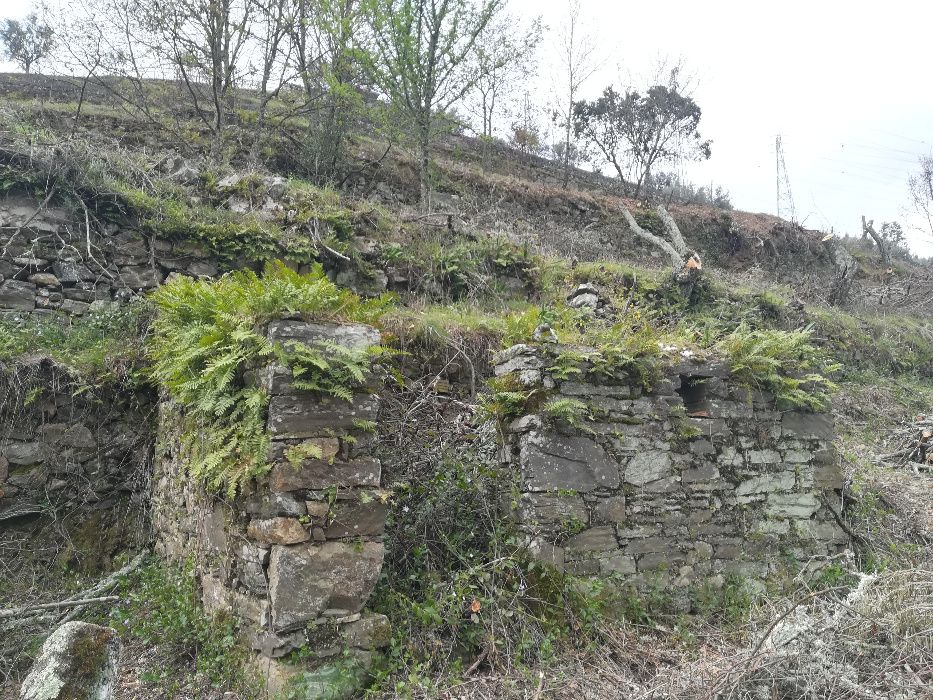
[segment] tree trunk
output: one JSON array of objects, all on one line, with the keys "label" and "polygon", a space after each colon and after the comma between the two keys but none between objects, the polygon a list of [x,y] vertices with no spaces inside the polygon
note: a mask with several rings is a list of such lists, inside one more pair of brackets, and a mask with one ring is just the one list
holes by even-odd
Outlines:
[{"label": "tree trunk", "polygon": [[430,196],[431,192],[430,183],[430,117],[423,116],[419,131],[419,169],[420,191],[420,202],[422,213],[430,213],[431,207]]},{"label": "tree trunk", "polygon": [[863,239],[866,233],[870,236],[878,246],[882,262],[884,265],[888,265],[890,261],[889,251],[885,242],[877,233],[874,229],[873,220],[866,223],[866,219],[864,215],[862,215],[862,219]]}]

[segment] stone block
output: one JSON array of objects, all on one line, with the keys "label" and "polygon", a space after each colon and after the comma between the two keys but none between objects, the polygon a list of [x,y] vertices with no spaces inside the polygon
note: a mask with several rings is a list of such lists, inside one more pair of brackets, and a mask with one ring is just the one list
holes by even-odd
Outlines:
[{"label": "stone block", "polygon": [[35,309],[36,303],[36,288],[34,284],[13,280],[6,280],[0,286],[0,308],[21,311],[31,311]]},{"label": "stone block", "polygon": [[269,487],[276,492],[281,492],[308,489],[326,489],[332,486],[349,487],[358,486],[379,487],[381,475],[381,463],[373,458],[360,458],[352,461],[336,461],[332,463],[324,460],[311,459],[303,461],[297,468],[288,463],[275,464],[269,476]]},{"label": "stone block", "polygon": [[814,438],[831,441],[835,438],[834,424],[830,415],[820,413],[788,412],[783,414],[781,422],[784,435],[805,438]]},{"label": "stone block", "polygon": [[371,346],[379,344],[381,337],[379,331],[371,326],[360,324],[315,323],[310,322],[283,320],[269,322],[267,330],[267,336],[270,341],[286,344],[293,342],[309,345],[325,342],[339,345],[352,350],[364,350]]},{"label": "stone block", "polygon": [[281,516],[301,517],[306,514],[306,508],[303,500],[289,493],[275,492],[261,492],[250,495],[246,502],[246,512],[255,518],[266,519]]},{"label": "stone block", "polygon": [[738,496],[791,491],[794,487],[796,482],[796,478],[793,472],[787,471],[780,472],[755,476],[741,482],[737,487],[735,493]]},{"label": "stone block", "polygon": [[8,442],[0,446],[0,453],[10,464],[24,466],[37,464],[45,461],[50,455],[50,446],[44,442],[32,441],[34,442]]},{"label": "stone block", "polygon": [[559,387],[559,392],[564,395],[573,396],[592,397],[597,396],[608,397],[625,400],[633,398],[632,388],[627,385],[600,385],[581,382],[569,381],[563,381]]},{"label": "stone block", "polygon": [[336,431],[352,429],[356,421],[374,421],[377,415],[378,399],[375,395],[361,394],[355,396],[353,402],[349,402],[329,396],[317,397],[310,394],[271,396],[268,412],[267,428],[274,437],[285,438],[302,438],[319,437],[326,431]]},{"label": "stone block", "polygon": [[781,517],[799,519],[806,519],[812,516],[819,508],[819,501],[812,493],[773,493],[768,496],[765,512],[772,517]]},{"label": "stone block", "polygon": [[606,551],[618,548],[618,543],[616,539],[614,527],[610,526],[598,526],[583,531],[571,537],[564,543],[564,547],[567,552],[579,552]]},{"label": "stone block", "polygon": [[387,646],[391,639],[391,626],[388,618],[384,615],[377,613],[368,613],[356,621],[339,625],[339,637],[345,646],[366,649],[378,649]]},{"label": "stone block", "polygon": [[254,519],[249,522],[247,529],[247,535],[255,541],[266,544],[277,544],[281,545],[296,544],[310,540],[310,535],[307,529],[297,518],[281,517],[274,517],[266,519]]},{"label": "stone block", "polygon": [[671,476],[672,464],[671,455],[667,452],[658,450],[642,451],[631,458],[624,471],[625,482],[637,486],[642,486],[651,482]]},{"label": "stone block", "polygon": [[631,575],[636,573],[637,569],[634,557],[621,554],[599,559],[599,573],[606,576],[617,575]]},{"label": "stone block", "polygon": [[525,485],[531,491],[550,491],[562,489],[588,493],[598,487],[607,488],[617,488],[620,482],[618,466],[593,439],[585,437],[569,437],[550,432],[546,433],[534,433],[523,438],[521,449],[521,462]]},{"label": "stone block", "polygon": [[589,512],[581,495],[572,494],[526,493],[522,497],[519,504],[519,515],[522,523],[549,526],[558,525],[571,522],[589,523]]},{"label": "stone block", "polygon": [[150,289],[157,287],[162,283],[162,274],[147,265],[132,265],[120,268],[118,275],[118,282],[123,286],[133,290]]},{"label": "stone block", "polygon": [[626,518],[626,503],[624,495],[619,495],[599,499],[595,505],[594,510],[594,524],[603,524],[605,523],[618,524],[625,522]]},{"label": "stone block", "polygon": [[381,499],[375,498],[366,502],[360,501],[346,501],[338,502],[331,511],[331,520],[324,532],[326,539],[336,539],[352,537],[371,537],[381,535],[384,531],[388,508],[387,503]]},{"label": "stone block", "polygon": [[304,544],[288,546],[273,545],[269,568],[269,592],[274,629],[280,630],[295,629],[315,619],[325,610],[331,608],[342,608],[352,613],[361,610],[378,580],[384,555],[383,544],[378,542],[351,543],[329,542],[322,544]]},{"label": "stone block", "polygon": [[827,463],[814,466],[814,487],[821,490],[838,490],[843,488],[844,484],[844,476],[840,465],[836,463]]},{"label": "stone block", "polygon": [[684,484],[689,484],[701,482],[708,482],[719,478],[720,474],[719,471],[714,464],[705,463],[691,469],[687,469],[682,472],[681,479]]}]

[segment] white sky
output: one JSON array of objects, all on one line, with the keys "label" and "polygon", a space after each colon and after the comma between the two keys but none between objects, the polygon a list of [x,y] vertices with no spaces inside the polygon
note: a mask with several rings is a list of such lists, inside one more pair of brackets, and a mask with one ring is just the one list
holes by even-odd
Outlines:
[{"label": "white sky", "polygon": [[[933,153],[933,91],[929,90],[933,4],[907,0],[890,0],[881,4],[855,0],[784,0],[780,2],[668,0],[664,2],[614,2],[581,0],[586,23],[596,39],[603,66],[584,87],[584,96],[595,97],[608,83],[633,82],[652,73],[660,58],[682,59],[697,82],[693,95],[703,111],[701,134],[713,140],[712,160],[689,168],[688,175],[696,184],[719,184],[730,191],[733,204],[741,210],[776,212],[774,139],[780,132],[799,222],[808,227],[859,234],[862,213],[877,222],[896,220],[909,223],[906,175],[917,166],[917,155]],[[547,27],[558,29],[566,13],[566,0],[508,0],[511,12],[529,17],[541,14]],[[552,82],[553,38],[546,35],[540,53],[542,68],[536,94],[544,96]],[[28,10],[29,0],[0,0],[0,16],[23,16]],[[908,232],[915,252],[933,256],[933,243],[915,231]]]}]

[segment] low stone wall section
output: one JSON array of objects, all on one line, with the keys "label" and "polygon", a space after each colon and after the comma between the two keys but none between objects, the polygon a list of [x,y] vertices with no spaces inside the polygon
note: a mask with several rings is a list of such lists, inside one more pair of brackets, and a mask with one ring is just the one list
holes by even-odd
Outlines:
[{"label": "low stone wall section", "polygon": [[778,409],[772,395],[740,387],[725,365],[717,361],[671,363],[664,378],[648,390],[633,381],[592,376],[585,362],[579,365],[580,374],[561,381],[551,369],[560,347],[519,345],[501,353],[494,362],[497,376],[511,374],[525,387],[552,398],[583,401],[590,417],[577,427],[548,419],[543,412],[520,416],[504,427],[503,459],[516,479],[518,492],[515,515],[537,556],[559,567],[583,575],[619,575],[628,581],[685,587],[702,580],[721,582],[730,574],[761,581],[787,568],[817,568],[846,547],[847,538],[832,514],[840,508],[841,471],[833,448],[834,428],[830,415]]},{"label": "low stone wall section", "polygon": [[[356,392],[349,402],[294,389],[288,372],[280,366],[269,366],[254,375],[270,394],[267,429],[272,439],[269,457],[272,468],[251,490],[231,500],[208,494],[188,476],[178,447],[182,414],[177,406],[166,400],[161,405],[153,491],[153,518],[159,553],[176,561],[193,561],[202,589],[206,609],[233,613],[244,621],[252,648],[266,659],[276,659],[300,647],[307,647],[314,658],[324,659],[349,649],[362,655],[388,642],[388,623],[384,616],[366,613],[364,607],[379,577],[384,555],[383,536],[389,494],[381,489],[381,464],[369,454],[373,439],[371,424],[377,418],[378,396],[370,386]],[[336,342],[348,347],[363,347],[379,343],[379,332],[368,326],[278,321],[268,326],[268,337],[276,342]],[[311,445],[322,457],[294,457],[306,453]]]}]

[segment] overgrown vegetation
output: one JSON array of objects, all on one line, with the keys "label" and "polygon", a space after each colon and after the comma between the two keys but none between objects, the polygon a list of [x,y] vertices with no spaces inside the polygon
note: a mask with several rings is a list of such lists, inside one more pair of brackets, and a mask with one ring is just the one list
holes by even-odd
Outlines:
[{"label": "overgrown vegetation", "polygon": [[359,351],[327,345],[301,346],[275,344],[261,333],[263,323],[285,316],[297,316],[305,320],[375,322],[391,303],[388,297],[365,301],[329,281],[319,266],[304,276],[279,263],[270,263],[260,275],[247,270],[231,273],[211,282],[181,278],[158,289],[152,297],[158,311],[150,341],[151,375],[180,405],[184,413],[185,427],[182,440],[188,454],[188,472],[213,491],[223,490],[232,495],[249,480],[268,471],[268,437],[265,426],[268,397],[264,387],[247,379],[248,372],[274,360],[289,368],[302,388],[345,399],[363,383],[370,361],[383,353],[379,346]]},{"label": "overgrown vegetation", "polygon": [[143,301],[130,305],[112,307],[106,310],[90,313],[69,323],[60,320],[28,315],[0,318],[0,365],[10,370],[23,365],[47,359],[71,376],[77,387],[99,387],[109,384],[134,384],[143,380],[145,359],[144,340],[151,317],[151,307]]},{"label": "overgrown vegetation", "polygon": [[121,600],[110,613],[110,620],[122,634],[151,646],[166,657],[167,664],[140,670],[140,679],[159,688],[177,687],[189,679],[178,676],[178,667],[189,667],[205,677],[210,686],[225,691],[235,690],[243,700],[258,696],[257,683],[250,677],[247,665],[248,653],[239,640],[235,619],[227,614],[212,618],[203,610],[192,566],[182,567],[153,558],[122,581],[120,587]]}]

